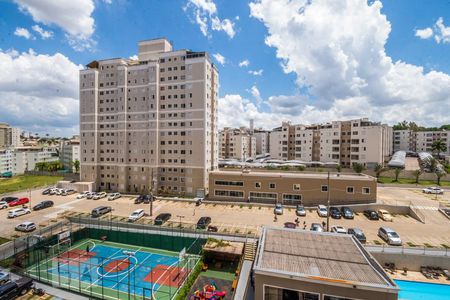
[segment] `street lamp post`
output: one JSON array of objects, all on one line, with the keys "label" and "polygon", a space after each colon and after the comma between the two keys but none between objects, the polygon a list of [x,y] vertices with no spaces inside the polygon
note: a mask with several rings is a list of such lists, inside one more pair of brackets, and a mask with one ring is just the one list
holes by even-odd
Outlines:
[{"label": "street lamp post", "polygon": [[327,183],[327,228],[327,232],[329,232],[329,228],[330,210],[330,173],[328,170]]},{"label": "street lamp post", "polygon": [[182,222],[182,218],[186,217],[182,215],[178,215],[176,216],[180,219],[179,221],[179,225],[180,229],[182,226],[181,227]]}]

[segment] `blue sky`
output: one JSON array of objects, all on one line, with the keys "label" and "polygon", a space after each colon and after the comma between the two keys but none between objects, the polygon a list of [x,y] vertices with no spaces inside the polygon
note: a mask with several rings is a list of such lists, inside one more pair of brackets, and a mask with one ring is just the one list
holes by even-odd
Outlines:
[{"label": "blue sky", "polygon": [[[413,120],[425,125],[437,125],[450,122],[450,75],[450,0],[438,0],[426,2],[417,0],[385,1],[344,0],[340,1],[269,0],[237,1],[215,0],[143,0],[137,1],[115,0],[100,0],[58,1],[58,6],[51,0],[0,1],[0,64],[18,73],[0,76],[0,102],[0,121],[7,121],[26,130],[55,135],[70,135],[78,132],[77,69],[93,60],[116,57],[129,57],[137,53],[137,41],[158,37],[168,37],[176,47],[209,52],[212,56],[219,54],[226,59],[222,64],[215,59],[220,73],[220,126],[245,126],[250,118],[255,119],[256,126],[269,128],[286,119],[296,123],[310,123],[361,117],[393,124],[404,119]],[[20,75],[29,71],[33,76],[24,80]],[[248,65],[238,65],[247,59]],[[441,107],[441,112],[436,113],[436,106]],[[424,111],[423,105],[431,107]]]}]

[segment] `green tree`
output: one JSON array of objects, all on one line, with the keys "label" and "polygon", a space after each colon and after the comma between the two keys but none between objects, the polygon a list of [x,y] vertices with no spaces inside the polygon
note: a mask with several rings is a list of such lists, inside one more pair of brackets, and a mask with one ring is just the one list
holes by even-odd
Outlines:
[{"label": "green tree", "polygon": [[433,151],[437,152],[438,159],[440,158],[440,154],[441,152],[445,152],[447,151],[447,147],[445,142],[441,139],[437,139],[439,140],[434,141],[431,146],[432,151],[435,152]]},{"label": "green tree", "polygon": [[440,182],[441,178],[446,176],[446,172],[441,170],[437,170],[435,173],[437,178],[437,184],[440,185]]},{"label": "green tree", "polygon": [[352,167],[355,172],[359,174],[362,173],[362,172],[365,168],[363,164],[359,163],[353,163]]},{"label": "green tree", "polygon": [[415,177],[415,183],[418,184],[419,182],[419,178],[422,173],[423,172],[419,169],[416,170],[415,169],[413,173]]},{"label": "green tree", "polygon": [[339,163],[336,167],[337,172],[339,172],[340,173],[342,169],[341,163],[340,165]]},{"label": "green tree", "polygon": [[394,169],[395,178],[394,182],[398,182],[398,179],[400,174],[402,170],[403,169],[397,168]]},{"label": "green tree", "polygon": [[380,177],[381,173],[385,171],[386,170],[383,166],[382,164],[377,163],[374,168],[374,170],[376,175],[377,181],[379,177]]},{"label": "green tree", "polygon": [[437,160],[435,158],[431,157],[427,160],[427,164],[431,172],[436,172],[438,164]]}]

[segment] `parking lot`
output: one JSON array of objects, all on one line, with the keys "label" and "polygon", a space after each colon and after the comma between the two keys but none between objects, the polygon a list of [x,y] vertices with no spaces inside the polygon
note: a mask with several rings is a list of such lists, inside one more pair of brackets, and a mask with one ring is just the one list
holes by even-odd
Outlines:
[{"label": "parking lot", "polygon": [[[420,190],[400,188],[379,188],[379,201],[386,204],[403,205],[411,202],[418,207],[426,217],[425,225],[408,215],[394,215],[394,222],[376,221],[370,221],[362,213],[356,214],[353,220],[330,218],[330,226],[339,225],[346,228],[357,227],[363,230],[367,238],[367,242],[371,244],[384,243],[377,235],[377,231],[380,226],[387,226],[397,231],[406,246],[416,246],[420,247],[424,245],[437,247],[450,246],[450,221],[437,210],[440,202],[444,203],[449,201],[450,192],[438,197],[422,194]],[[258,233],[261,227],[265,225],[274,226],[284,226],[284,222],[293,222],[297,218],[294,208],[284,208],[284,213],[274,221],[273,206],[267,206],[240,204],[232,204],[224,205],[217,203],[205,203],[197,207],[194,202],[179,200],[155,200],[153,204],[153,216],[163,213],[172,213],[171,221],[195,224],[200,217],[207,216],[212,218],[212,225],[217,226],[219,230],[236,233]],[[14,231],[16,225],[25,221],[31,221],[37,224],[47,224],[59,214],[68,211],[89,213],[94,208],[102,205],[111,206],[113,210],[112,215],[127,217],[136,209],[141,208],[150,213],[150,204],[134,204],[134,196],[124,196],[111,202],[105,198],[98,200],[76,199],[77,194],[66,196],[54,196],[42,195],[40,190],[31,192],[31,207],[43,200],[52,200],[56,204],[52,207],[13,219],[7,219],[7,209],[0,210],[0,236],[10,238],[21,234]],[[312,223],[322,223],[327,219],[319,217],[314,209],[307,209],[307,217],[299,217],[299,227],[309,229]],[[14,194],[19,197],[30,197],[28,192]]]}]

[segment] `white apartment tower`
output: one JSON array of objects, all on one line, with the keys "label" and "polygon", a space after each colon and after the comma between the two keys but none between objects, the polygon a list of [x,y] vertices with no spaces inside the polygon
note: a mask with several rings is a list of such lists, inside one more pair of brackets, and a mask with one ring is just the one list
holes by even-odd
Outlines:
[{"label": "white apartment tower", "polygon": [[216,169],[218,164],[217,110],[218,90],[218,72],[207,52],[194,52],[187,50],[173,50],[171,43],[164,38],[139,42],[138,60],[116,58],[91,62],[85,70],[80,71],[80,111],[81,181],[95,181],[97,189],[125,192],[146,193],[151,191],[155,193],[196,196],[208,193],[209,172]]}]

